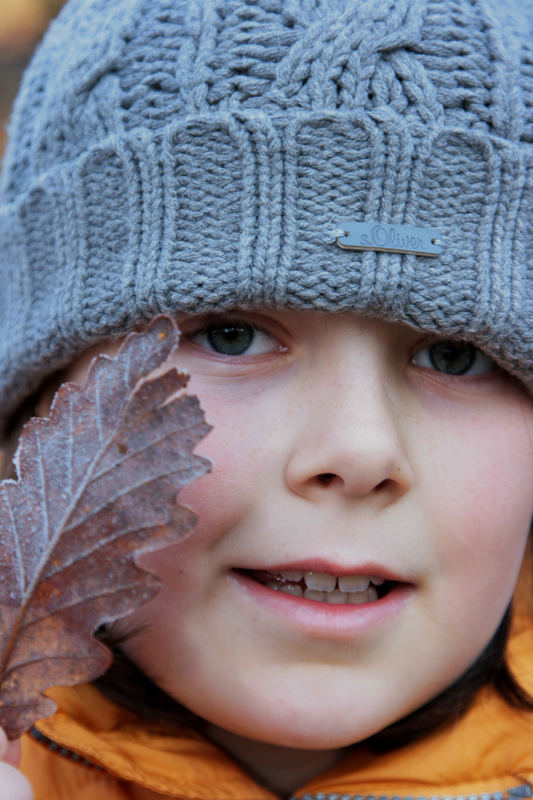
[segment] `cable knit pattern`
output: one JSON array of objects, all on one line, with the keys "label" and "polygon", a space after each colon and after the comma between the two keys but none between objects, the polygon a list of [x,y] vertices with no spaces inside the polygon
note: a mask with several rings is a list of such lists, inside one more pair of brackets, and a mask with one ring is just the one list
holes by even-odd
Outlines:
[{"label": "cable knit pattern", "polygon": [[[467,337],[533,388],[533,4],[519,0],[83,0],[70,0],[50,29],[26,73],[13,114],[1,181],[0,228],[0,410],[7,414],[48,374],[100,337],[117,334],[157,313],[262,306],[370,313],[445,335]],[[440,258],[339,249],[332,234],[344,218],[437,227],[445,244]]]}]

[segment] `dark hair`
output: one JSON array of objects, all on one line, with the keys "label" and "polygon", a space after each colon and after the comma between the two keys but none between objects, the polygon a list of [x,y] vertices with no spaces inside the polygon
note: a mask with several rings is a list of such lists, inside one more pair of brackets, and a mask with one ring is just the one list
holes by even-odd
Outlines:
[{"label": "dark hair", "polygon": [[436,697],[413,712],[379,732],[368,740],[368,744],[377,752],[386,752],[418,740],[446,725],[457,721],[468,709],[480,689],[491,685],[499,696],[512,707],[533,712],[533,699],[519,684],[512,673],[506,660],[505,651],[511,625],[512,609],[509,605],[494,636],[476,660],[459,678]]},{"label": "dark hair", "polygon": [[[519,684],[510,670],[505,657],[505,650],[511,624],[512,612],[509,605],[494,636],[476,660],[456,681],[437,696],[410,714],[367,739],[366,743],[376,752],[386,752],[418,740],[442,727],[459,719],[469,707],[478,691],[489,684],[510,706],[533,712],[533,700]],[[98,638],[112,648],[114,660],[109,670],[94,683],[106,697],[133,712],[142,720],[160,724],[175,729],[190,728],[202,732],[206,722],[175,700],[154,683],[121,651],[122,640],[116,640],[112,627],[98,632]]]}]

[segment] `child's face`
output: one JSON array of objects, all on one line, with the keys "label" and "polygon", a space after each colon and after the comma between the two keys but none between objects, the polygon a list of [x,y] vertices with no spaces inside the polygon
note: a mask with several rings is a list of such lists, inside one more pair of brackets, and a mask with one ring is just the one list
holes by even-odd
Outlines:
[{"label": "child's face", "polygon": [[[191,372],[190,391],[198,394],[213,430],[197,449],[213,461],[213,472],[184,490],[180,498],[200,516],[195,532],[178,545],[143,557],[140,562],[163,578],[161,593],[122,625],[149,624],[127,644],[127,651],[157,683],[197,714],[240,735],[290,747],[333,749],[365,738],[425,703],[461,675],[492,637],[513,593],[533,515],[533,403],[520,386],[468,345],[449,345],[403,326],[354,316],[295,312],[270,312],[184,319],[184,338],[175,362]],[[292,596],[302,590],[296,579],[283,592],[265,585],[283,570],[328,573],[323,586],[342,576],[342,590],[353,576],[394,580],[385,596],[359,604],[328,603]]]}]

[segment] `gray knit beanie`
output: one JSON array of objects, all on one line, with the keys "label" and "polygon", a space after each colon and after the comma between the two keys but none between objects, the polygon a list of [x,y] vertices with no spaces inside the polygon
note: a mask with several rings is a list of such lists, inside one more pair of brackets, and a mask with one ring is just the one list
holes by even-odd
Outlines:
[{"label": "gray knit beanie", "polygon": [[[48,374],[98,338],[123,331],[157,313],[262,306],[370,313],[475,343],[533,388],[533,0],[71,0],[51,27],[26,74],[14,111],[1,183],[0,234],[0,411],[7,413]],[[354,235],[370,249],[346,249],[347,234],[361,222],[368,226]]]}]

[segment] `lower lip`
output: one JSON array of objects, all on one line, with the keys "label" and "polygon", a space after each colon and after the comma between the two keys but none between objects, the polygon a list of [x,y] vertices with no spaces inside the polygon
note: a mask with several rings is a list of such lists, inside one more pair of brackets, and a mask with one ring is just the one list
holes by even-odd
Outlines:
[{"label": "lower lip", "polygon": [[371,602],[359,604],[329,604],[293,596],[279,590],[273,590],[241,572],[232,571],[230,574],[241,591],[268,610],[273,612],[291,624],[310,633],[329,638],[347,638],[369,631],[394,619],[405,607],[413,597],[416,588],[411,584],[397,584],[382,598]]}]

